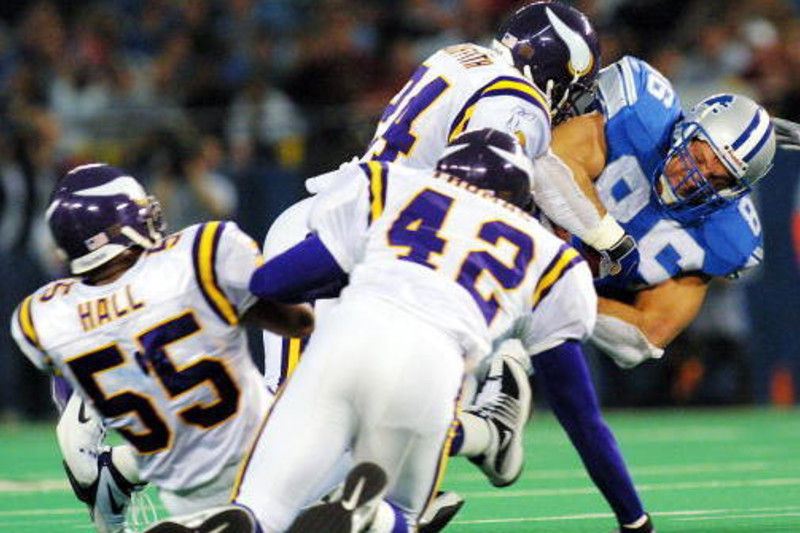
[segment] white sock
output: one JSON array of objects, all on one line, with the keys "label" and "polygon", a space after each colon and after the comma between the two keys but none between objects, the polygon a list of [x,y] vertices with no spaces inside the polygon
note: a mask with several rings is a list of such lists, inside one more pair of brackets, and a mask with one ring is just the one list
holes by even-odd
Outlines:
[{"label": "white sock", "polygon": [[638,519],[634,522],[630,524],[624,524],[623,527],[633,529],[640,527],[646,523],[648,516],[645,514]]},{"label": "white sock", "polygon": [[[378,508],[376,515],[367,533],[392,533],[395,529],[395,523],[398,517],[398,513],[396,513],[393,507],[387,501],[381,501]],[[400,517],[404,521],[405,529],[410,533],[412,531],[404,517]]]},{"label": "white sock", "polygon": [[462,426],[463,436],[463,442],[458,454],[459,456],[474,457],[484,453],[492,441],[492,435],[488,423],[483,419],[470,413],[462,412],[459,418]]}]

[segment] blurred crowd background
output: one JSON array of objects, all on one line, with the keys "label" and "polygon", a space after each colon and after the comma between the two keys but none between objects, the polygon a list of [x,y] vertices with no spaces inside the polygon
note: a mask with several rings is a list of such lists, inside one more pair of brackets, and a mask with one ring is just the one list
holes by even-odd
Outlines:
[{"label": "blurred crowd background", "polygon": [[[104,161],[130,170],[158,196],[173,230],[206,219],[233,219],[259,241],[279,212],[304,195],[303,179],[362,153],[383,107],[421,61],[441,46],[466,41],[488,44],[505,15],[523,3],[511,0],[87,0],[54,1],[6,0],[0,3],[0,327],[0,419],[51,414],[45,380],[17,352],[6,329],[11,312],[21,298],[47,280],[63,275],[41,215],[53,183],[69,167],[91,161]],[[672,346],[666,359],[622,375],[601,357],[594,364],[604,403],[612,405],[725,404],[747,402],[793,404],[800,371],[800,276],[800,221],[799,158],[780,153],[773,175],[763,181],[758,196],[766,237],[766,264],[745,280],[715,283],[701,318]],[[568,2],[588,14],[600,34],[606,65],[627,54],[643,57],[673,81],[686,108],[709,93],[725,90],[750,94],[776,115],[800,122],[800,0],[587,0]]]}]

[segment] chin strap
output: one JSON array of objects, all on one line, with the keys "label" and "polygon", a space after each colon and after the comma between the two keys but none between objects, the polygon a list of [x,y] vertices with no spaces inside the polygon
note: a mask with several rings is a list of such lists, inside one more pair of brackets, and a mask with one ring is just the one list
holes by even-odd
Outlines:
[{"label": "chin strap", "polygon": [[800,151],[800,124],[784,119],[774,117],[772,120],[775,130],[776,135],[776,139],[778,146],[786,150],[796,151]]}]

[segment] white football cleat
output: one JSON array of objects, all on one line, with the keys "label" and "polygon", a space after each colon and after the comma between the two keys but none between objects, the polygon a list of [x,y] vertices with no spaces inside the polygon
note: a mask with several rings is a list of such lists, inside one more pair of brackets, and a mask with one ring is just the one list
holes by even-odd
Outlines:
[{"label": "white football cleat", "polygon": [[638,520],[635,524],[629,525],[622,525],[611,533],[656,533],[656,531],[651,518],[649,514],[645,513],[645,515]]},{"label": "white football cleat", "polygon": [[454,492],[440,491],[419,519],[418,530],[419,533],[437,533],[443,529],[454,517],[465,503],[464,499]]},{"label": "white football cleat", "polygon": [[521,474],[524,464],[524,454],[523,443],[524,429],[530,414],[532,396],[527,373],[525,369],[516,358],[501,354],[500,388],[498,392],[490,396],[477,405],[464,411],[487,421],[491,437],[490,443],[484,453],[469,459],[481,469],[494,486],[503,487],[513,484]]},{"label": "white football cleat", "polygon": [[338,499],[310,507],[297,517],[287,533],[362,533],[368,530],[374,519],[387,488],[388,479],[384,470],[374,463],[365,462],[357,465],[348,473],[342,492],[338,495]]},{"label": "white football cleat", "polygon": [[255,519],[249,511],[242,507],[234,505],[228,505],[215,508],[189,515],[169,518],[151,526],[143,533],[254,533],[258,531]]},{"label": "white football cleat", "polygon": [[[146,483],[133,484],[121,473],[112,460],[112,450],[108,449],[97,455],[97,477],[89,486],[79,482],[65,461],[64,466],[71,485],[77,497],[89,507],[91,519],[99,533],[127,533],[132,530],[126,519],[134,493],[143,489]],[[144,514],[155,518],[155,512],[149,499],[145,495],[141,500],[141,504],[146,508]]]}]

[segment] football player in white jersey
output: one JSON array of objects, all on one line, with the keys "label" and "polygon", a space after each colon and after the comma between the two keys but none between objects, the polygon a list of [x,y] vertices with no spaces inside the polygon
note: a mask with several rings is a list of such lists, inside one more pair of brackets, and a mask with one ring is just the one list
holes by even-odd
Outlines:
[{"label": "football player in white jersey", "polygon": [[[597,35],[588,19],[575,9],[559,2],[535,2],[515,12],[500,29],[492,49],[469,43],[447,47],[435,53],[420,66],[385,109],[371,142],[361,161],[393,162],[415,168],[432,169],[448,143],[462,132],[474,129],[491,128],[514,135],[522,144],[528,156],[548,160],[553,170],[531,184],[538,206],[550,218],[600,252],[604,258],[602,275],[627,272],[635,268],[639,256],[634,242],[606,211],[590,184],[580,188],[572,179],[567,168],[548,148],[551,138],[551,123],[558,123],[573,114],[578,102],[591,97],[601,60]],[[307,221],[311,200],[307,199],[290,208],[276,220],[265,241],[264,254],[269,258],[303,239],[308,232]],[[298,361],[302,343],[265,335],[265,369],[268,386],[274,391]],[[329,180],[325,176],[310,180],[309,191],[320,191]]]},{"label": "football player in white jersey", "polygon": [[[78,496],[89,505],[97,529],[102,532],[124,531],[124,507],[137,483],[150,482],[158,487],[162,501],[171,513],[184,513],[227,502],[237,467],[265,416],[271,400],[248,349],[242,321],[251,320],[280,334],[306,336],[313,327],[313,316],[308,306],[284,305],[257,299],[248,291],[250,276],[264,262],[256,244],[232,222],[208,222],[165,236],[159,205],[132,176],[102,163],[75,167],[57,183],[45,215],[56,243],[68,259],[72,277],[51,282],[24,299],[12,315],[11,332],[22,351],[40,369],[62,378],[58,387],[62,401],[74,389],[57,431],[67,471]],[[128,443],[110,450],[101,444],[105,428],[115,429]]]},{"label": "football player in white jersey", "polygon": [[[288,301],[306,298],[307,294],[349,274],[349,282],[311,338],[302,361],[279,394],[235,489],[235,505],[196,527],[207,532],[209,524],[230,525],[230,531],[342,533],[416,531],[416,520],[435,493],[443,473],[464,377],[492,352],[492,343],[512,336],[520,339],[548,387],[548,397],[555,412],[621,523],[649,522],[609,428],[602,420],[580,346],[594,326],[597,304],[589,269],[576,250],[550,233],[529,214],[531,163],[512,136],[489,129],[464,133],[447,149],[434,172],[374,161],[346,167],[314,201],[308,222],[313,232],[306,240],[264,264],[252,277],[251,290],[262,297]],[[357,465],[349,474],[339,497],[298,514],[342,455],[349,449]],[[185,532],[178,521],[156,526],[159,533]]]}]

